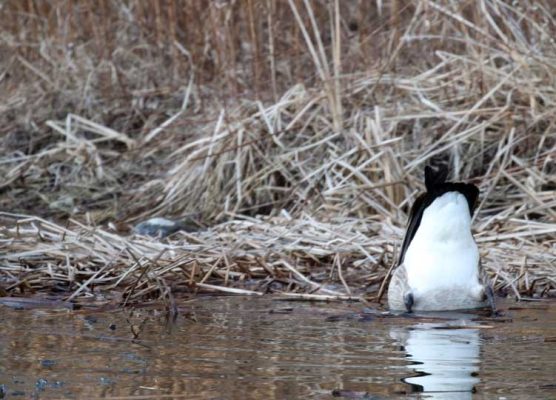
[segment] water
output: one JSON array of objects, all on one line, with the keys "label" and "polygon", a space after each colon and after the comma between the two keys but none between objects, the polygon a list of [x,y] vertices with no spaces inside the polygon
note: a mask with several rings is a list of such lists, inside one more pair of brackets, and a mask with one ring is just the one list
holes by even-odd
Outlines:
[{"label": "water", "polygon": [[360,304],[335,304],[275,301],[270,298],[214,297],[202,298],[180,305],[180,316],[172,324],[161,311],[147,309],[123,312],[15,310],[0,306],[0,382],[5,398],[138,399],[393,399],[401,398],[460,399],[556,399],[556,303],[504,303],[506,320],[493,321],[470,314],[440,314],[448,319],[395,317],[385,318],[363,310]]}]

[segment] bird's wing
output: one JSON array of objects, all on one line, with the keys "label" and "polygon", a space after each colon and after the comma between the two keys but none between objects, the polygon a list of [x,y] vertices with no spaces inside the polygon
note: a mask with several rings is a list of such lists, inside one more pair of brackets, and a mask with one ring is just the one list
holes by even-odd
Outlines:
[{"label": "bird's wing", "polygon": [[407,227],[406,233],[403,241],[398,262],[398,266],[402,264],[404,259],[405,254],[409,246],[419,227],[422,217],[424,210],[424,206],[425,194],[423,194],[417,198],[411,209],[410,214],[409,221]]}]

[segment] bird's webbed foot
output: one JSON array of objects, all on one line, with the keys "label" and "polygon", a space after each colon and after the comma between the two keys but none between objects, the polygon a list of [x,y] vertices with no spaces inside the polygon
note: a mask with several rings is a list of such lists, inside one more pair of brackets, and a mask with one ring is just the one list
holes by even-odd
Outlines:
[{"label": "bird's webbed foot", "polygon": [[411,313],[414,303],[414,297],[412,292],[408,292],[404,294],[404,298],[403,296],[405,306],[408,313]]}]

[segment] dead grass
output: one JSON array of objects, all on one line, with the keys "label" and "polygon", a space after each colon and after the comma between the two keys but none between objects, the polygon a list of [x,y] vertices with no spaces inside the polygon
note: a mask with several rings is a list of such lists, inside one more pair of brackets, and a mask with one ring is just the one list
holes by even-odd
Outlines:
[{"label": "dead grass", "polygon": [[[378,3],[301,1],[251,1],[211,2],[170,0],[149,6],[126,1],[58,2],[8,2],[0,11],[3,27],[0,40],[0,134],[2,143],[0,197],[2,212],[0,286],[6,293],[57,292],[72,300],[112,296],[125,303],[153,298],[171,301],[176,293],[223,291],[255,294],[278,292],[318,299],[375,297],[402,236],[408,208],[422,186],[422,169],[427,163],[448,162],[455,179],[474,181],[481,189],[481,201],[474,225],[484,262],[498,289],[516,296],[544,295],[556,287],[556,118],[556,23],[549,2],[521,2],[515,6],[497,0],[457,1],[418,1],[402,7],[395,1]],[[160,241],[126,235],[127,224],[154,216],[193,217],[207,229]]]}]

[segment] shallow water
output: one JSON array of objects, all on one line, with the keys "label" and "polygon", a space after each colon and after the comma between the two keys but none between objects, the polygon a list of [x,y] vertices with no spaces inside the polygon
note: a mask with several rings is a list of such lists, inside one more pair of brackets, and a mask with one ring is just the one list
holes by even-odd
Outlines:
[{"label": "shallow water", "polygon": [[506,317],[496,320],[482,319],[472,314],[441,314],[442,319],[411,317],[384,317],[357,304],[336,304],[276,301],[271,298],[212,297],[181,304],[178,319],[171,323],[157,310],[139,310],[123,312],[16,310],[0,306],[0,385],[6,398],[68,398],[83,399],[102,398],[135,399],[176,398],[199,399],[373,399],[419,398],[444,399],[503,399],[556,398],[556,303],[507,303],[502,305]]}]

